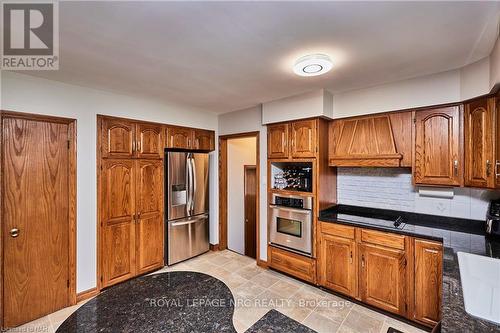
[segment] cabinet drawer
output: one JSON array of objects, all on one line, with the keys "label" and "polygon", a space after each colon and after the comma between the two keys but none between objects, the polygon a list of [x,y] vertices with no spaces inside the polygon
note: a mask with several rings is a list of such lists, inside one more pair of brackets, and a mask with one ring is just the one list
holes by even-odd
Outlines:
[{"label": "cabinet drawer", "polygon": [[378,231],[361,229],[361,242],[367,243],[403,250],[405,249],[405,236],[388,233]]},{"label": "cabinet drawer", "polygon": [[343,238],[354,239],[355,235],[355,228],[353,227],[338,224],[321,222],[321,232],[327,234],[334,236],[343,237]]},{"label": "cabinet drawer", "polygon": [[271,248],[271,267],[306,281],[310,282],[315,283],[316,278],[315,265],[315,261],[311,258],[305,257],[286,251],[272,247]]}]

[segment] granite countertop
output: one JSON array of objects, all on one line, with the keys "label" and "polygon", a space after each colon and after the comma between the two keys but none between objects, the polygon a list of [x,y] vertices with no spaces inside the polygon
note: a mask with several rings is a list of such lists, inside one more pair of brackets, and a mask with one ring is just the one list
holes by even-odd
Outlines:
[{"label": "granite countertop", "polygon": [[[465,312],[464,306],[457,253],[458,251],[482,255],[495,258],[500,258],[500,239],[495,239],[485,236],[483,229],[483,221],[444,217],[398,211],[341,205],[337,205],[320,212],[319,220],[325,222],[331,222],[385,231],[443,242],[444,251],[443,256],[443,288],[442,321],[442,332],[500,332],[500,326],[472,316]],[[406,224],[401,230],[394,227],[373,225],[357,222],[352,222],[338,217],[339,210],[344,215],[349,214],[368,217],[373,216],[382,216],[395,219],[400,215]]]}]

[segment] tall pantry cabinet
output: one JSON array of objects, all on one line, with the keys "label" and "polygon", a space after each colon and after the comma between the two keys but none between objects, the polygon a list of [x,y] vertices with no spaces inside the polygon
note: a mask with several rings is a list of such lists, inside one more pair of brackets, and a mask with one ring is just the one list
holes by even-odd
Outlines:
[{"label": "tall pantry cabinet", "polygon": [[117,118],[98,116],[98,159],[99,207],[98,211],[99,225],[99,247],[98,254],[100,287],[104,288],[138,275],[164,266],[163,257],[163,155],[164,131],[162,125]]}]

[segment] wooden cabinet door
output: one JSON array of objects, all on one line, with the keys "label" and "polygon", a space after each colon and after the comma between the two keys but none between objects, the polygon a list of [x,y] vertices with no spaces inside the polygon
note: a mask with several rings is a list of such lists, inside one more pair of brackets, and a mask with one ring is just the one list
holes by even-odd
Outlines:
[{"label": "wooden cabinet door", "polygon": [[146,158],[161,159],[164,153],[163,140],[163,129],[161,125],[142,123],[138,123],[136,126],[136,143],[137,157],[142,158]]},{"label": "wooden cabinet door", "polygon": [[441,302],[442,280],[442,269],[443,251],[442,244],[429,241],[415,239],[415,296],[414,319],[431,326],[435,326],[441,317]]},{"label": "wooden cabinet door", "polygon": [[101,167],[101,198],[101,207],[100,216],[102,232],[101,246],[100,248],[101,272],[102,286],[106,287],[130,278],[136,274],[135,253],[135,185],[134,160],[121,160],[111,159],[109,160],[103,160]]},{"label": "wooden cabinet door", "polygon": [[500,94],[498,94],[494,101],[494,124],[495,128],[494,139],[495,163],[494,173],[495,181],[495,187],[500,189]]},{"label": "wooden cabinet door", "polygon": [[444,108],[420,111],[416,112],[415,117],[415,173],[414,175],[416,184],[449,185],[457,186],[462,184],[463,176],[461,153],[462,141],[460,118],[460,110],[458,106]]},{"label": "wooden cabinet door", "polygon": [[493,142],[494,120],[494,100],[484,98],[465,105],[464,127],[465,139],[465,185],[473,187],[494,187],[495,179],[494,172],[494,146]]},{"label": "wooden cabinet door", "polygon": [[191,149],[193,146],[194,132],[192,129],[180,127],[169,127],[167,130],[167,137],[166,148],[170,148]]},{"label": "wooden cabinet door", "polygon": [[274,125],[270,125],[267,127],[268,135],[268,158],[288,158],[288,139],[289,141],[288,128],[289,128],[288,124],[276,124]]},{"label": "wooden cabinet door", "polygon": [[402,315],[406,315],[406,293],[407,289],[406,284],[406,263],[405,252],[401,250],[391,249],[365,244],[360,244],[358,248],[360,257],[360,293],[362,301],[387,311]]},{"label": "wooden cabinet door", "polygon": [[140,274],[163,266],[163,237],[164,233],[163,228],[163,161],[139,160],[136,163],[136,207],[137,217],[136,221],[137,261],[137,273]]},{"label": "wooden cabinet door", "polygon": [[315,157],[317,144],[317,138],[316,134],[317,130],[317,122],[315,118],[311,120],[307,120],[297,121],[292,122],[290,127],[291,145],[291,156],[295,158],[310,158]]},{"label": "wooden cabinet door", "polygon": [[103,118],[101,125],[101,137],[102,147],[101,153],[103,158],[131,158],[135,152],[135,125],[130,121],[120,119],[108,118]]},{"label": "wooden cabinet door", "polygon": [[196,129],[195,131],[194,129],[194,149],[201,150],[211,151],[215,149],[215,147],[214,140],[215,140],[213,131]]},{"label": "wooden cabinet door", "polygon": [[356,294],[356,287],[357,279],[355,266],[356,258],[356,245],[355,241],[350,239],[323,234],[321,237],[320,259],[319,257],[320,267],[320,274],[319,283],[323,286],[355,298]]}]

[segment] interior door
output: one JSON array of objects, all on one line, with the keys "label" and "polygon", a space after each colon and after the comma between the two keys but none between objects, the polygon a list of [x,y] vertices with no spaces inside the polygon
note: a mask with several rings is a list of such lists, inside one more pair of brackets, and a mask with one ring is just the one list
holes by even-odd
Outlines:
[{"label": "interior door", "polygon": [[68,125],[64,124],[16,118],[4,118],[2,123],[3,161],[2,193],[3,197],[3,244],[4,248],[3,263],[3,307],[5,327],[14,327],[40,317],[69,305],[69,173]]},{"label": "interior door", "polygon": [[256,165],[248,165],[244,167],[244,202],[245,226],[244,230],[245,234],[245,255],[256,259],[256,188],[257,186]]},{"label": "interior door", "polygon": [[137,224],[136,228],[137,242],[137,266],[138,274],[163,266],[163,237],[164,233],[163,226],[163,161],[139,160],[136,163],[136,200]]},{"label": "interior door", "polygon": [[101,213],[100,211],[101,225],[103,230],[101,244],[101,272],[102,283],[104,287],[123,281],[132,277],[136,274],[136,246],[135,241],[136,237],[135,233],[136,229],[135,223],[136,219],[135,208],[135,183],[134,160],[128,160],[111,159],[102,161],[101,180]]}]

